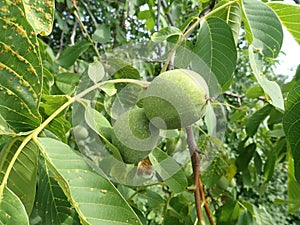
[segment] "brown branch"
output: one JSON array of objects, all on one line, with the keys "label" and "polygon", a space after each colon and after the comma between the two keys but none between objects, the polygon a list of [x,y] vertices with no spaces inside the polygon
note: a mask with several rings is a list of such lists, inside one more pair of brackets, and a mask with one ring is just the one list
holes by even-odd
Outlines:
[{"label": "brown branch", "polygon": [[191,158],[193,171],[194,177],[194,182],[195,188],[194,192],[196,205],[197,216],[199,221],[201,224],[205,224],[203,215],[202,210],[202,206],[201,195],[199,186],[200,168],[200,161],[199,150],[195,140],[193,131],[191,126],[187,126],[189,127],[186,127],[187,137],[187,142]]},{"label": "brown branch", "polygon": [[202,200],[204,203],[204,207],[209,220],[210,224],[213,225],[215,224],[213,218],[211,211],[207,202],[206,199],[203,186],[202,183],[200,176],[199,178],[199,186]]},{"label": "brown branch", "polygon": [[200,152],[201,152],[197,145],[193,131],[191,126],[187,126],[189,127],[186,127],[187,137],[187,142],[189,150],[191,156],[194,179],[195,190],[194,192],[196,204],[197,217],[201,224],[205,224],[203,215],[202,210],[202,201],[204,204],[205,211],[206,213],[208,218],[211,225],[215,225],[212,214],[205,197],[204,190],[201,179],[200,178]]},{"label": "brown branch", "polygon": [[[171,13],[166,13],[166,15],[168,19],[171,26],[175,26],[175,23],[171,15],[169,14]],[[166,2],[164,1],[166,0],[161,0],[161,4],[165,11],[166,10],[167,10],[168,7]]]}]

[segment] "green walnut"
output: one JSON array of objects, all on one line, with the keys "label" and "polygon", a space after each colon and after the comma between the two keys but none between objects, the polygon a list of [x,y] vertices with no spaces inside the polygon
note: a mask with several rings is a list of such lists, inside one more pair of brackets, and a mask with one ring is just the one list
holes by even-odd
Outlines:
[{"label": "green walnut", "polygon": [[186,127],[194,123],[204,116],[206,109],[207,101],[209,97],[209,92],[207,84],[200,74],[190,70],[184,69],[176,69],[171,71],[163,72],[152,81],[141,100],[142,100],[144,110],[147,117],[155,126],[161,129],[174,129]]},{"label": "green walnut", "polygon": [[113,126],[114,134],[112,137],[112,142],[119,150],[123,160],[126,163],[133,164],[137,163],[148,156],[151,151],[157,146],[159,139],[159,129],[152,125],[146,116],[143,108],[136,108],[138,109],[133,109],[121,115],[116,121]]}]

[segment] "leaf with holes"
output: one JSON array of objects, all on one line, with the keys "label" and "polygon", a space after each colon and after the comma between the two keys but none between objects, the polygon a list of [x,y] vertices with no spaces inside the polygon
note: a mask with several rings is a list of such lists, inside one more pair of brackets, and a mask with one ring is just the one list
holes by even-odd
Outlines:
[{"label": "leaf with holes", "polygon": [[[7,186],[19,197],[23,204],[28,214],[30,214],[34,203],[36,188],[37,171],[38,157],[38,148],[33,142],[29,142],[22,150],[20,154],[17,157],[15,162],[12,160],[23,141],[21,138],[15,138],[7,142],[1,152],[0,157],[0,167],[1,175],[0,173],[1,186],[7,182],[6,177],[8,178]],[[4,194],[0,192],[0,198],[2,198],[1,194]],[[8,167],[12,166],[11,171]]]},{"label": "leaf with holes", "polygon": [[51,138],[39,138],[41,151],[49,167],[57,178],[58,183],[64,192],[72,206],[78,213],[80,220],[83,224],[94,224],[105,225],[112,224],[116,225],[120,224],[141,224],[140,220],[111,182],[106,178],[96,173],[85,161],[81,156],[72,150],[69,146]]},{"label": "leaf with holes", "polygon": [[201,24],[194,51],[198,57],[194,57],[192,60],[192,69],[202,75],[206,81],[209,87],[210,96],[214,97],[218,96],[221,92],[227,90],[231,82],[233,73],[236,67],[237,54],[234,40],[231,29],[227,23],[222,20],[218,18],[209,18]]},{"label": "leaf with holes", "polygon": [[23,2],[25,9],[26,17],[30,23],[37,33],[46,36],[50,34],[52,30],[52,26],[54,19],[54,0],[41,1],[37,0],[23,0]]},{"label": "leaf with holes", "polygon": [[42,88],[42,67],[38,48],[38,44],[34,30],[26,20],[22,1],[14,1],[14,5],[10,0],[0,2],[0,74],[0,113],[9,126],[17,132],[31,130],[40,124],[41,120],[38,110],[38,106]]}]

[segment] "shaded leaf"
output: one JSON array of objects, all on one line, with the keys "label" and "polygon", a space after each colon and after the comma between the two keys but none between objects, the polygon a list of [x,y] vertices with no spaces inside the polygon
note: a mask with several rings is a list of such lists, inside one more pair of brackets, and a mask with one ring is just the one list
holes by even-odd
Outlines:
[{"label": "shaded leaf", "polygon": [[240,150],[239,149],[239,154],[236,160],[236,162],[237,166],[240,171],[245,171],[247,168],[251,160],[252,159],[256,149],[256,144],[254,143],[252,143],[250,144],[244,148]]},{"label": "shaded leaf", "polygon": [[80,155],[76,153],[68,146],[56,140],[48,138],[39,138],[41,150],[46,161],[50,168],[54,173],[57,178],[58,183],[64,192],[72,206],[77,212],[82,223],[85,224],[89,223],[92,224],[114,225],[123,224],[141,224],[140,220],[134,212],[109,180],[101,175],[97,174],[84,160]]},{"label": "shaded leaf", "polygon": [[210,96],[215,97],[219,95],[221,91],[225,91],[229,86],[231,82],[233,73],[236,67],[237,54],[235,45],[231,29],[227,23],[222,20],[218,18],[209,18],[202,23],[197,37],[197,41],[195,46],[194,51],[198,57],[194,57],[192,61],[192,69],[202,75],[206,81],[209,87]]},{"label": "shaded leaf", "polygon": [[75,91],[76,90],[76,86],[80,79],[80,77],[79,75],[74,73],[64,72],[65,73],[60,73],[55,76],[55,83],[58,89],[63,93],[68,95],[72,95]]},{"label": "shaded leaf", "polygon": [[292,155],[294,160],[295,176],[296,180],[300,183],[300,150],[299,152],[300,146],[300,141],[299,137],[300,129],[300,85],[298,82],[289,93],[286,103],[286,110],[283,117],[283,127],[288,141],[290,145]]},{"label": "shaded leaf", "polygon": [[256,133],[259,126],[263,121],[269,114],[273,108],[273,106],[269,104],[267,104],[262,108],[257,111],[247,120],[246,127],[246,132],[248,136],[254,136]]},{"label": "shaded leaf", "polygon": [[5,187],[3,192],[3,196],[1,197],[0,204],[0,218],[1,224],[8,224],[29,225],[29,221],[25,208],[20,200],[17,195],[14,194],[11,190],[6,187]]},{"label": "shaded leaf", "polygon": [[292,35],[296,41],[300,44],[300,6],[296,5],[286,4],[282,2],[268,2],[267,5],[271,7],[277,14],[278,15],[281,22],[287,29]]},{"label": "shaded leaf", "polygon": [[58,60],[59,65],[63,66],[63,67],[67,68],[73,65],[78,58],[89,48],[91,44],[89,41],[85,40],[78,42],[75,45],[71,46],[68,47],[63,50]]},{"label": "shaded leaf", "polygon": [[[14,138],[7,142],[0,154],[0,167],[1,175],[0,173],[1,185],[5,184],[1,182],[3,182],[4,176],[9,176],[7,186],[19,197],[23,204],[28,214],[30,214],[33,207],[35,197],[36,189],[37,170],[38,158],[38,148],[33,142],[29,142],[22,150],[18,156],[15,162],[12,160],[21,144],[22,144],[23,139],[19,138]],[[8,171],[9,166],[13,166],[11,171]]]},{"label": "shaded leaf", "polygon": [[164,152],[158,148],[155,148],[151,153],[149,157],[153,167],[155,170],[166,183],[168,185],[172,192],[177,193],[181,192],[185,190],[188,184],[187,179],[184,172],[178,163]]},{"label": "shaded leaf", "polygon": [[34,0],[24,0],[21,2],[23,2],[25,9],[26,17],[37,33],[46,36],[50,34],[52,30],[52,27],[54,19],[54,5],[55,1],[53,0],[42,1]]},{"label": "shaded leaf", "polygon": [[35,32],[25,18],[25,14],[22,2],[17,0],[13,5],[11,1],[1,1],[0,4],[0,60],[0,97],[1,101],[0,106],[0,113],[5,121],[16,131],[27,131],[32,129],[39,125],[41,121],[41,118],[38,112],[38,107],[42,86],[42,67],[38,47],[38,43]]}]

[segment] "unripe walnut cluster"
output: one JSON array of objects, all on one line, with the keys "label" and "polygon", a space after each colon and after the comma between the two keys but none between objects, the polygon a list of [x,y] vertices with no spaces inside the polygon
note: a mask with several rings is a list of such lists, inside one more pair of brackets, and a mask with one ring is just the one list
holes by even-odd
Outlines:
[{"label": "unripe walnut cluster", "polygon": [[197,73],[190,70],[182,69],[178,69],[170,71],[164,72],[154,79],[148,88],[145,96],[143,100],[143,107],[148,118],[155,126],[161,129],[176,129],[186,127],[194,123],[204,116],[209,94],[208,86],[203,78]]},{"label": "unripe walnut cluster", "polygon": [[197,73],[190,70],[182,69],[177,69],[171,71],[163,72],[152,81],[141,99],[143,108],[133,109],[121,115],[116,121],[114,125],[114,132],[113,143],[119,150],[125,163],[136,163],[147,157],[150,152],[157,146],[159,138],[159,129],[174,129],[183,128],[193,124],[205,115],[206,108],[209,92],[208,87],[204,79]]}]

